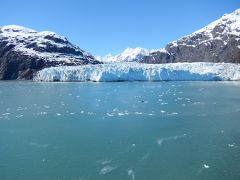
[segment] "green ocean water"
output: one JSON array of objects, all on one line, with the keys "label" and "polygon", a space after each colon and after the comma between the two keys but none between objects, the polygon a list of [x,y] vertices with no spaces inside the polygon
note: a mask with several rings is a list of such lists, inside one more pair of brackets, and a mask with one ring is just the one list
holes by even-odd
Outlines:
[{"label": "green ocean water", "polygon": [[240,82],[137,82],[105,83],[43,83],[10,81],[12,82],[0,82],[0,180],[240,180]]}]

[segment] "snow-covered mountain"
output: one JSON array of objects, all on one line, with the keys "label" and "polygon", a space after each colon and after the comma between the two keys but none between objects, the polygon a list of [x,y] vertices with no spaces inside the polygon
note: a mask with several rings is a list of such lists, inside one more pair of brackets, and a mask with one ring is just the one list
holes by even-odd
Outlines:
[{"label": "snow-covered mountain", "polygon": [[219,62],[240,63],[240,9],[239,9],[229,14],[225,14],[224,16],[205,27],[197,31],[192,34],[170,43],[166,45],[165,50],[157,51],[151,53],[143,58],[140,62],[149,63],[159,63],[182,62]]},{"label": "snow-covered mountain", "polygon": [[31,79],[36,71],[45,67],[65,65],[71,65],[94,64],[98,62],[92,55],[82,50],[78,47],[69,42],[66,38],[57,34],[53,32],[46,31],[40,32],[27,28],[21,26],[13,25],[0,27],[0,79]]},{"label": "snow-covered mountain", "polygon": [[109,54],[103,57],[97,56],[96,59],[102,62],[108,63],[111,62],[137,62],[141,60],[142,60],[143,57],[148,55],[151,51],[148,50],[143,48],[138,47],[136,48],[128,48],[123,51],[123,52],[119,54],[114,56],[115,55]]}]

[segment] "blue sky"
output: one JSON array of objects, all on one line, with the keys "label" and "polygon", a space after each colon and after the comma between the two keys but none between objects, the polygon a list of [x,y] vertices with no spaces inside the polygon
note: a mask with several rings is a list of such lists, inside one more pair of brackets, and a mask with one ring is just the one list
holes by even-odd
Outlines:
[{"label": "blue sky", "polygon": [[114,54],[120,53],[124,49],[128,47],[144,47],[150,49],[157,49],[165,46],[169,42],[191,33],[196,30],[219,18],[225,13],[229,13],[240,7],[240,0],[41,0],[37,1],[29,0],[7,0],[1,2],[0,25],[4,25],[15,24],[24,26],[35,29],[39,31],[46,30],[53,31],[67,37],[72,42],[81,48],[95,55],[105,55],[110,52]]}]

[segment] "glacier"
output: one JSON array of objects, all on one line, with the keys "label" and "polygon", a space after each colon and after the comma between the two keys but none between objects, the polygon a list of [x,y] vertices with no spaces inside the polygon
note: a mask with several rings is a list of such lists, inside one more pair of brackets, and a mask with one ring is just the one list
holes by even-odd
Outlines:
[{"label": "glacier", "polygon": [[37,72],[34,77],[34,81],[57,82],[55,81],[66,82],[85,82],[89,81],[96,82],[102,82],[125,81],[235,81],[240,80],[240,64],[224,63],[208,63],[204,62],[186,63],[178,63],[156,64],[146,64],[134,62],[125,63],[110,63],[93,65],[71,66],[50,67]]}]

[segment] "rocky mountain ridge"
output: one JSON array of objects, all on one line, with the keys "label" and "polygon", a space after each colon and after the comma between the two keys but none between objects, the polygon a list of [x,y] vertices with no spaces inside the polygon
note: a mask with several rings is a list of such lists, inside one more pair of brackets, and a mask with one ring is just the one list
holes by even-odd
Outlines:
[{"label": "rocky mountain ridge", "polygon": [[141,61],[143,63],[164,63],[187,62],[213,62],[240,63],[240,8],[232,13],[226,14],[221,18],[213,22],[207,26],[197,31],[190,35],[184,37],[176,41],[167,44],[165,48],[159,51],[156,51],[145,56]]},{"label": "rocky mountain ridge", "polygon": [[35,72],[46,67],[66,65],[73,65],[94,64],[99,63],[92,55],[84,51],[78,47],[69,42],[66,38],[57,34],[53,32],[46,31],[38,32],[34,30],[20,26],[12,25],[0,27],[0,80],[19,79],[32,79]]}]

